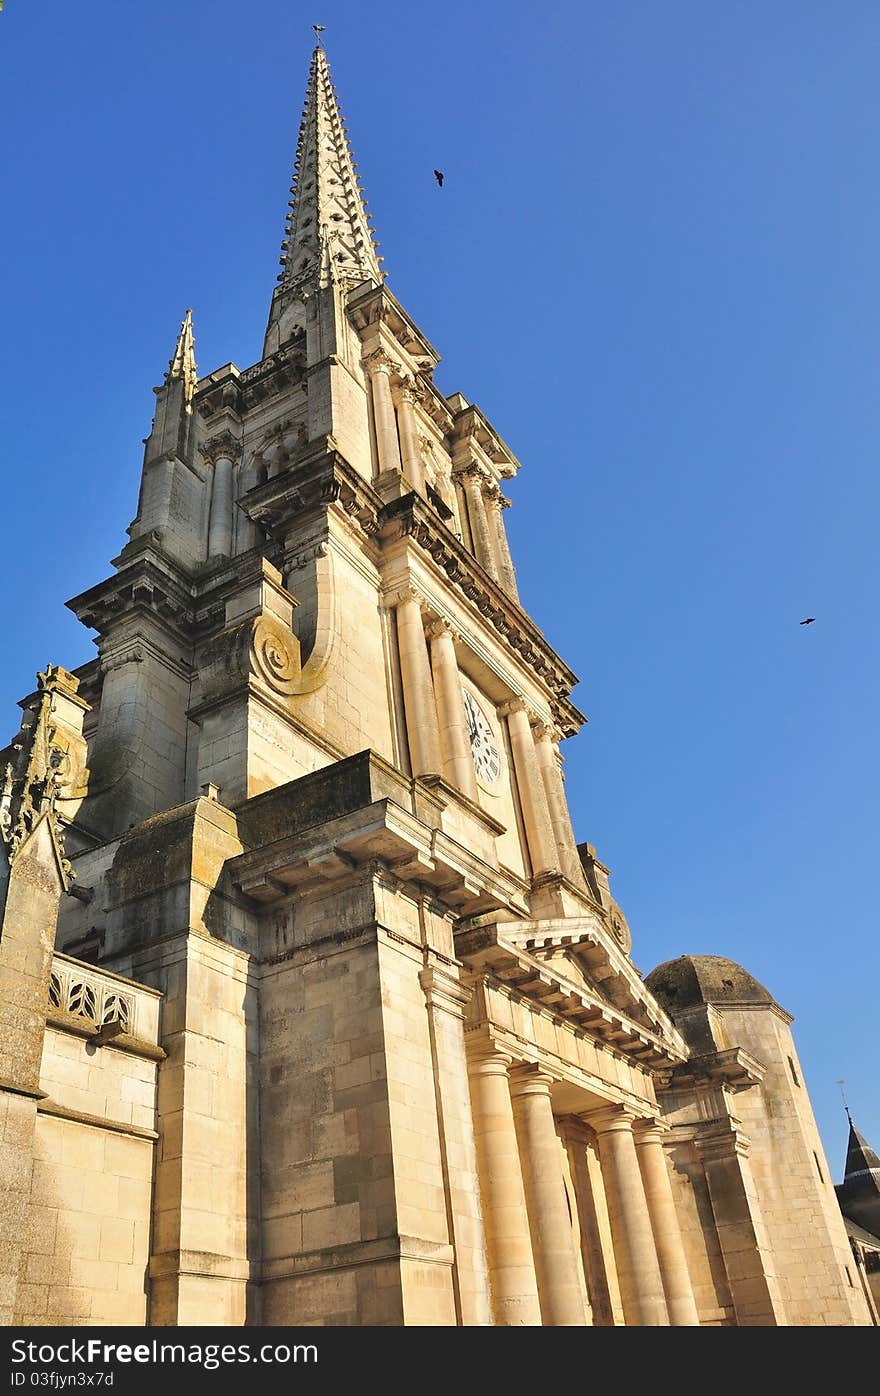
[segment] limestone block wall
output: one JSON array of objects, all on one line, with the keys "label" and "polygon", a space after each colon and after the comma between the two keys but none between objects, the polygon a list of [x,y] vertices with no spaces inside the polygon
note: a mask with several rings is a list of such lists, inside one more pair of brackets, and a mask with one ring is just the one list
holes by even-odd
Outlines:
[{"label": "limestone block wall", "polygon": [[85,826],[110,838],[148,816],[182,802],[184,795],[185,757],[188,733],[186,713],[189,703],[190,683],[188,674],[140,637],[113,653],[108,642],[102,661],[104,672],[98,727],[89,751],[90,776],[89,793],[81,806],[80,817]]},{"label": "limestone block wall", "polygon": [[343,889],[293,903],[290,948],[264,967],[261,983],[261,1067],[263,1323],[387,1325],[488,1322],[485,1265],[465,1067],[461,1015],[463,992],[443,964],[426,980],[424,940],[443,937],[451,950],[449,925],[427,926],[422,908],[370,872]]},{"label": "limestone block wall", "polygon": [[205,556],[210,483],[199,464],[182,460],[174,456],[167,456],[158,460],[145,462],[138,515],[130,530],[132,539],[156,529],[160,532],[163,549],[189,567],[202,562]]},{"label": "limestone block wall", "polygon": [[[323,682],[314,691],[294,700],[294,709],[315,730],[326,733],[328,740],[346,756],[370,747],[389,760],[393,760],[391,703],[386,677],[385,641],[379,601],[378,574],[372,563],[343,536],[332,536],[328,542],[331,562],[322,585],[333,588],[336,622],[332,652]],[[304,596],[304,614],[296,613],[297,631],[303,641],[307,667],[312,625],[311,610],[319,601],[309,596],[308,584]],[[296,597],[303,573],[291,572],[287,583]],[[312,569],[311,564],[303,570],[308,578]]]},{"label": "limestone block wall", "polygon": [[249,1316],[251,1262],[256,1242],[248,1223],[255,1210],[258,1182],[259,1122],[255,1075],[257,1044],[257,993],[248,956],[223,943],[193,933],[166,942],[150,967],[141,967],[165,989],[163,1045],[167,1054],[157,1080],[159,1145],[155,1187],[150,1322],[155,1325],[244,1324]]},{"label": "limestone block wall", "polygon": [[[328,897],[309,908],[299,935],[313,934],[316,943],[263,968],[261,998],[261,1063],[263,1319],[264,1323],[399,1325],[403,1320],[396,1227],[390,1115],[385,1076],[382,994],[374,931],[346,941],[319,940],[322,922],[328,934],[341,909]],[[348,899],[349,922],[373,916],[370,889],[361,889]]]},{"label": "limestone block wall", "polygon": [[452,1254],[428,1017],[419,975],[423,964],[417,925],[409,929],[398,912],[393,940],[383,935],[378,946],[383,1006],[384,1057],[393,1154],[393,1182],[399,1234],[415,1239],[414,1255],[402,1257],[401,1276],[405,1324],[455,1325],[456,1318],[451,1269]]},{"label": "limestone block wall", "polygon": [[106,919],[105,896],[105,877],[113,862],[118,845],[118,840],[112,840],[95,848],[90,847],[70,857],[76,876],[76,886],[79,891],[88,890],[88,900],[82,900],[77,896],[65,896],[60,901],[55,945],[65,951],[71,942],[83,939],[93,928],[104,929]]},{"label": "limestone block wall", "polygon": [[766,1066],[766,1073],[761,1088],[742,1092],[736,1098],[737,1113],[752,1144],[750,1159],[789,1325],[866,1323],[868,1319],[828,1167],[789,1027],[777,1012],[763,1009],[723,1008],[727,1034]]},{"label": "limestone block wall", "polygon": [[200,718],[197,783],[200,787],[209,782],[217,786],[224,804],[233,805],[329,764],[332,758],[320,743],[292,725],[281,711],[259,697],[245,695],[203,714]]},{"label": "limestone block wall", "polygon": [[[45,1038],[40,1084],[45,1096],[39,1101],[29,1188],[29,1218],[14,1323],[28,1325],[144,1324],[147,1320],[147,1274],[156,1130],[156,1086],[159,995],[113,975],[56,955],[53,962],[53,996],[59,983],[65,995],[62,1006],[53,1006]],[[98,1024],[110,1012],[123,1012],[128,1031],[113,1043],[97,1046],[92,1039]]]}]

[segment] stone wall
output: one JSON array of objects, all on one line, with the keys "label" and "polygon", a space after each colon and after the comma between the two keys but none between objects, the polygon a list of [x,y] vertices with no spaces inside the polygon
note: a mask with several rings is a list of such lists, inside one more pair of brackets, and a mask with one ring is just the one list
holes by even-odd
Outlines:
[{"label": "stone wall", "polygon": [[[139,985],[57,954],[53,959],[50,1016],[45,1038],[29,1188],[29,1222],[13,1322],[26,1325],[142,1324],[146,1323],[151,1205],[156,1137],[156,1090],[159,996]],[[115,1014],[126,1030],[101,1045],[95,1043],[100,1024]]]}]

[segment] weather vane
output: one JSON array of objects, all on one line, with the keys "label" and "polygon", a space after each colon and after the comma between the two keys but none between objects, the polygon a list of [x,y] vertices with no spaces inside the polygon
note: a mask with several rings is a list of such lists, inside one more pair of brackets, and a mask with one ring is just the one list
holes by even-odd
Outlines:
[{"label": "weather vane", "polygon": [[845,1111],[850,1124],[852,1123],[851,1117],[845,1094],[845,1081],[842,1079],[838,1079],[836,1083],[840,1089],[841,1094]]},{"label": "weather vane", "polygon": [[314,24],[311,26],[315,34],[316,42],[319,47],[323,47],[321,36],[327,26],[320,24]]}]

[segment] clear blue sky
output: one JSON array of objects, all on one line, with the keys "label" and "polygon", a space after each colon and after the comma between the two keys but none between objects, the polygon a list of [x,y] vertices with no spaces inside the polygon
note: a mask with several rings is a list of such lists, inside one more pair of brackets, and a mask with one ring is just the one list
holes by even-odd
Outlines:
[{"label": "clear blue sky", "polygon": [[880,9],[874,0],[644,0],[493,4],[273,0],[66,4],[8,0],[0,17],[0,92],[4,137],[2,248],[3,591],[6,639],[0,684],[4,731],[46,659],[76,666],[94,650],[62,602],[105,576],[135,510],[143,439],[184,308],[193,305],[200,370],[257,360],[277,259],[313,21],[327,24],[326,46],[386,259],[389,284],[443,356],[436,380],[478,402],[523,462],[508,519],[524,602],[583,681],[574,695],[591,723],[565,750],[577,834],[598,845],[635,934],[633,959],[643,972],[681,952],[725,954],[748,966],[789,1010],[835,1179],[841,1176],[846,1129],[835,1081],[844,1076],[857,1122],[880,1149],[877,1061],[878,599],[878,181]]}]

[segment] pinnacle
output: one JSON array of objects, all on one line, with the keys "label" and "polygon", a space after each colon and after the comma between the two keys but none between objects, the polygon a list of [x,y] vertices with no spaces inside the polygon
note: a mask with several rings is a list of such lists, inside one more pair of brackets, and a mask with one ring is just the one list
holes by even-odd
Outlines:
[{"label": "pinnacle", "polygon": [[165,378],[166,383],[177,380],[183,380],[186,403],[190,402],[198,380],[197,366],[195,361],[192,310],[187,309],[179,331],[173,356],[169,364],[169,369]]}]

